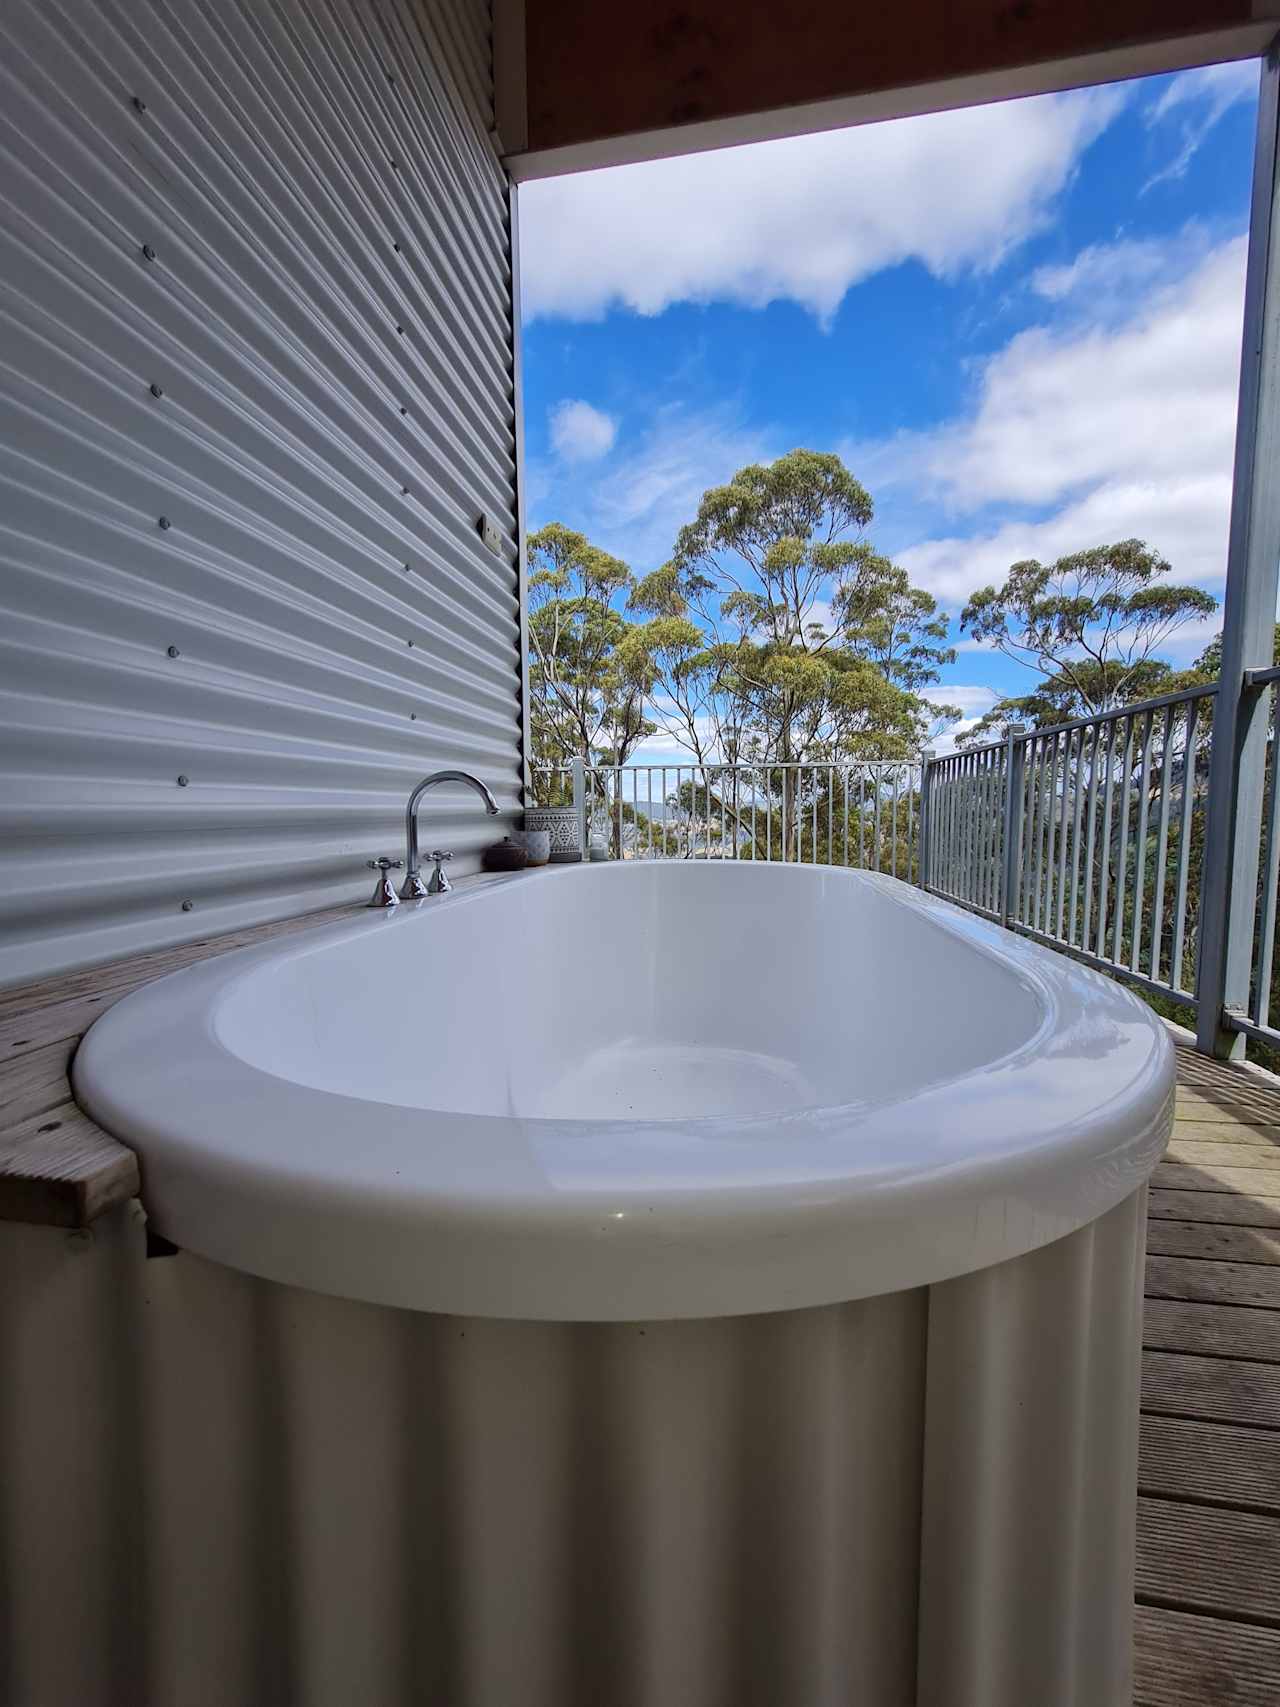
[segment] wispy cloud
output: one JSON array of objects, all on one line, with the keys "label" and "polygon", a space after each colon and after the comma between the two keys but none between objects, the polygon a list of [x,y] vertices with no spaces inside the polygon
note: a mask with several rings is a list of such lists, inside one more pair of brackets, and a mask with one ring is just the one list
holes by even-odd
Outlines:
[{"label": "wispy cloud", "polygon": [[1142,194],[1161,183],[1183,177],[1195,155],[1223,116],[1235,105],[1257,98],[1260,67],[1255,59],[1193,69],[1175,76],[1162,95],[1146,112],[1147,123],[1153,128],[1173,118],[1178,127],[1179,145],[1171,160],[1145,182]]},{"label": "wispy cloud", "polygon": [[599,317],[615,306],[652,316],[676,302],[728,302],[754,307],[789,299],[829,324],[850,286],[879,270],[914,258],[939,277],[991,269],[1043,224],[1083,153],[1125,103],[1126,92],[1115,87],[962,110],[558,178],[522,186],[520,196],[525,316]]},{"label": "wispy cloud", "polygon": [[1031,274],[1030,286],[1032,293],[1057,307],[1064,314],[1101,322],[1119,318],[1130,319],[1141,297],[1187,274],[1213,247],[1213,236],[1203,221],[1191,220],[1179,231],[1158,237],[1130,239],[1089,245],[1067,263],[1040,267]]}]

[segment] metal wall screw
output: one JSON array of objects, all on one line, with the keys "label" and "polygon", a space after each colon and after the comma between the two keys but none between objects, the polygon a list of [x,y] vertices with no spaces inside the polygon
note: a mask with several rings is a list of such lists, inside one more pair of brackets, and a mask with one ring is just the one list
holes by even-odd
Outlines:
[{"label": "metal wall screw", "polygon": [[393,248],[396,253],[401,253],[401,244],[396,240],[393,244]]},{"label": "metal wall screw", "polygon": [[401,324],[396,326],[396,331],[398,335],[404,335],[404,328]]},{"label": "metal wall screw", "polygon": [[411,564],[407,562],[404,565],[405,572],[411,572]]},{"label": "metal wall screw", "polygon": [[194,903],[189,899],[184,899],[181,904],[181,909],[184,913],[192,911]]},{"label": "metal wall screw", "polygon": [[164,394],[162,387],[158,383],[152,382],[149,387],[150,394],[156,398],[161,398]]},{"label": "metal wall screw", "polygon": [[417,720],[418,713],[414,712],[410,713],[411,720]]},{"label": "metal wall screw", "polygon": [[398,161],[391,158],[390,163],[392,170],[397,171],[400,169],[400,165]]},{"label": "metal wall screw", "polygon": [[401,495],[409,495],[409,488],[406,486],[402,486],[401,491]]},{"label": "metal wall screw", "polygon": [[395,75],[392,71],[387,71],[386,76],[389,83],[394,83],[396,80]]},{"label": "metal wall screw", "polygon": [[172,525],[170,519],[163,515],[158,518],[158,527],[163,531],[170,529]]},{"label": "metal wall screw", "polygon": [[132,97],[132,106],[139,114],[147,112],[147,104],[139,95]]},{"label": "metal wall screw", "polygon": [[145,261],[152,262],[156,260],[156,252],[150,244],[144,243],[141,248],[141,254]]},{"label": "metal wall screw", "polygon": [[405,416],[407,413],[407,407],[402,404],[399,408],[399,412],[401,416]]},{"label": "metal wall screw", "polygon": [[413,648],[415,643],[413,639],[409,639],[407,643],[410,648]]},{"label": "metal wall screw", "polygon": [[177,777],[177,786],[186,788],[189,784],[189,778],[184,774],[182,774]]},{"label": "metal wall screw", "polygon": [[167,649],[167,656],[172,659],[176,659],[181,655],[178,647],[174,645],[170,645]]}]

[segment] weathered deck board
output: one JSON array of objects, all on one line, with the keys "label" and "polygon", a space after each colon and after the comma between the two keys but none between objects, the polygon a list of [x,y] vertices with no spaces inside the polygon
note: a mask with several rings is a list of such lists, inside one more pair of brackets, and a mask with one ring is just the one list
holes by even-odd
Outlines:
[{"label": "weathered deck board", "polygon": [[1151,1412],[1280,1428],[1280,1368],[1273,1364],[1192,1355],[1176,1351],[1146,1349],[1143,1360],[1143,1409]]},{"label": "weathered deck board", "polygon": [[1153,1255],[1147,1261],[1146,1292],[1152,1297],[1280,1309],[1280,1274],[1273,1268],[1260,1264]]},{"label": "weathered deck board", "polygon": [[1148,1221],[1148,1254],[1211,1259],[1241,1263],[1280,1264],[1280,1227],[1270,1229],[1244,1225],[1205,1224],[1200,1222],[1158,1218],[1151,1216]]},{"label": "weathered deck board", "polygon": [[1154,1170],[1151,1183],[1154,1187],[1219,1193],[1229,1191],[1247,1197],[1268,1198],[1276,1195],[1280,1177],[1275,1169],[1200,1163],[1193,1165],[1162,1162]]},{"label": "weathered deck board", "polygon": [[1152,1603],[1280,1626],[1280,1517],[1139,1496],[1137,1595]]},{"label": "weathered deck board", "polygon": [[1141,1443],[1135,1675],[1135,1707],[1278,1707],[1280,1695],[1280,1086],[1240,1068],[1210,1061],[1179,1047],[1179,1096],[1170,1158],[1157,1169],[1150,1196]]},{"label": "weathered deck board", "polygon": [[[1196,1165],[1207,1164],[1213,1167],[1280,1170],[1280,1146],[1262,1146],[1242,1141],[1241,1135],[1246,1129],[1239,1128],[1235,1141],[1182,1140],[1176,1129],[1166,1153],[1169,1162]],[[1251,1134],[1257,1129],[1248,1129]]]},{"label": "weathered deck board", "polygon": [[1280,1195],[1270,1198],[1249,1197],[1230,1192],[1194,1192],[1153,1188],[1149,1196],[1149,1215],[1152,1220],[1165,1218],[1183,1221],[1228,1224],[1262,1228],[1280,1227]]},{"label": "weathered deck board", "polygon": [[1280,1147],[1280,1127],[1267,1124],[1242,1124],[1223,1109],[1215,1118],[1205,1119],[1176,1116],[1170,1149],[1186,1142],[1237,1144],[1262,1148]]},{"label": "weathered deck board", "polygon": [[1280,1312],[1241,1307],[1149,1298],[1146,1303],[1144,1321],[1144,1344],[1148,1351],[1178,1352],[1205,1358],[1217,1357],[1251,1362],[1280,1363]]},{"label": "weathered deck board", "polygon": [[1142,1417],[1139,1492],[1198,1503],[1215,1503],[1280,1515],[1280,1450],[1275,1436],[1268,1430],[1149,1414]]},{"label": "weathered deck board", "polygon": [[1280,1633],[1213,1617],[1138,1605],[1135,1627],[1135,1707],[1275,1707],[1280,1700]]},{"label": "weathered deck board", "polygon": [[64,1040],[33,1050],[6,1064],[0,1076],[0,1133],[67,1100],[70,1094],[67,1075],[74,1044]]}]

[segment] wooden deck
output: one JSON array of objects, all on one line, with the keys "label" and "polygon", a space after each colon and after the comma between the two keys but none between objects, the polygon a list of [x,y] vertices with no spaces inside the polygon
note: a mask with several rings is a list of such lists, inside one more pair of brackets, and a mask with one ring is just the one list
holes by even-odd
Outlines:
[{"label": "wooden deck", "polygon": [[1152,1182],[1148,1240],[1137,1588],[1136,1707],[1280,1707],[1280,1086],[1180,1047],[1177,1119],[1173,1141]]}]

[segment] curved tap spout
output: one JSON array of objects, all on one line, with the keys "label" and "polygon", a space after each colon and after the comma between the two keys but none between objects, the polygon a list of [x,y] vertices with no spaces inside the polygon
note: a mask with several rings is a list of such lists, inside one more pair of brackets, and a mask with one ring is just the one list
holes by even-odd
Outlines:
[{"label": "curved tap spout", "polygon": [[488,815],[496,815],[500,809],[487,786],[476,776],[461,770],[449,769],[430,774],[415,787],[409,798],[406,809],[406,877],[401,892],[401,899],[418,899],[426,897],[429,891],[421,876],[417,817],[419,802],[426,791],[436,785],[451,782],[462,783],[476,791],[482,797]]}]

